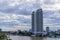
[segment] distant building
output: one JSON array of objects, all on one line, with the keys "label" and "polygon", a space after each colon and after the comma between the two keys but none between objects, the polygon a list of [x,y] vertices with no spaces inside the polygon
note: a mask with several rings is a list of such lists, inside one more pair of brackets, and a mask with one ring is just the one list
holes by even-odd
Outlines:
[{"label": "distant building", "polygon": [[32,29],[30,29],[29,32],[32,32]]},{"label": "distant building", "polygon": [[19,30],[18,29],[17,34],[19,34],[23,31]]},{"label": "distant building", "polygon": [[32,12],[32,33],[35,35],[42,35],[43,31],[43,14],[42,9],[38,9],[36,12]]},{"label": "distant building", "polygon": [[60,29],[59,29],[54,33],[59,34],[60,34]]},{"label": "distant building", "polygon": [[46,27],[46,32],[49,32],[49,27]]},{"label": "distant building", "polygon": [[2,32],[2,29],[0,29],[0,32]]}]

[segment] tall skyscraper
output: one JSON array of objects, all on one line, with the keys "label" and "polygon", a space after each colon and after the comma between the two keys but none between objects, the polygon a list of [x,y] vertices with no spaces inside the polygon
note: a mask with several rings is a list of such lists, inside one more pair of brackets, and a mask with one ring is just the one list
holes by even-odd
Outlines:
[{"label": "tall skyscraper", "polygon": [[32,12],[32,33],[35,35],[42,35],[43,31],[43,16],[42,9],[39,9],[34,12]]}]

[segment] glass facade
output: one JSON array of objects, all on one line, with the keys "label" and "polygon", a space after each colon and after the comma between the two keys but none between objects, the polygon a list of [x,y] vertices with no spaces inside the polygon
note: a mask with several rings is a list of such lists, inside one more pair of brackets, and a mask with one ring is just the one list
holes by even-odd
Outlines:
[{"label": "glass facade", "polygon": [[32,32],[36,34],[38,33],[38,34],[43,32],[43,16],[42,9],[38,9],[37,11],[32,13]]}]

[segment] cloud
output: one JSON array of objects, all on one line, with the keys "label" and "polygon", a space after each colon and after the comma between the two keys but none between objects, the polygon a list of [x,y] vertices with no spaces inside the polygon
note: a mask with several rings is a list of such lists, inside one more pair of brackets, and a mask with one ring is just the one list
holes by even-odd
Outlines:
[{"label": "cloud", "polygon": [[60,23],[59,19],[60,21],[60,15],[58,14],[60,14],[58,10],[60,9],[57,10],[45,10],[43,11],[44,15],[43,14],[44,20],[44,28],[48,26],[50,27],[50,30],[53,30],[54,27],[55,30],[59,29]]},{"label": "cloud", "polygon": [[44,0],[45,5],[46,4],[50,4],[48,5],[52,4],[55,4],[55,0]]},{"label": "cloud", "polygon": [[[31,15],[27,15],[27,16],[26,15],[19,15],[19,14],[15,14],[13,13],[13,14],[10,14],[8,13],[8,14],[7,13],[2,13],[2,12],[0,13],[0,27],[4,27],[5,28],[6,27],[6,30],[8,26],[9,28],[14,28],[14,27],[17,28],[16,30],[18,30],[18,28],[21,28],[22,26],[23,30],[25,30],[24,28],[26,27],[26,30],[29,27],[30,28],[31,27]],[[27,27],[27,26],[29,26]],[[17,28],[17,27],[19,27]],[[3,28],[2,29],[3,29]]]},{"label": "cloud", "polygon": [[[26,29],[30,29],[31,27],[31,15],[33,10],[38,10],[36,9],[42,8],[43,9],[44,23],[44,27],[49,26],[50,28],[57,27],[59,28],[60,24],[60,20],[59,22],[60,18],[60,8],[59,4],[60,6],[60,1],[58,0],[36,0],[38,1],[34,0],[0,0],[0,26],[2,29],[6,28],[4,29],[9,29],[10,31],[12,27],[12,30],[14,27],[15,31],[17,29],[24,29],[25,30]],[[56,20],[57,20],[57,21],[56,22]],[[2,26],[3,27],[1,27],[1,26]],[[27,28],[25,28],[25,27],[26,27]]]},{"label": "cloud", "polygon": [[0,11],[6,13],[14,13],[19,14],[30,15],[32,10],[33,10],[40,7],[40,4],[39,3],[34,1],[35,0],[29,0],[31,1],[27,0],[26,1],[22,0],[24,1],[18,0],[11,0],[9,1],[7,0],[0,3]]}]

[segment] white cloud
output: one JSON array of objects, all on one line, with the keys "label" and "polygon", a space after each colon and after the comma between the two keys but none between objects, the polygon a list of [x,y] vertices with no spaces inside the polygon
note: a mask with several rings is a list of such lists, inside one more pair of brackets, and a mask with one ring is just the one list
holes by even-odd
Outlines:
[{"label": "white cloud", "polygon": [[[60,1],[58,0],[49,0],[53,3],[55,4],[50,4],[52,3],[48,4],[46,4],[45,5],[44,0],[42,2],[42,8],[45,10],[56,10],[60,9],[60,8],[59,4],[60,6]],[[50,2],[47,0],[46,0],[46,2]]]},{"label": "white cloud", "polygon": [[20,4],[20,0],[10,0],[9,5],[10,6],[15,6]]},{"label": "white cloud", "polygon": [[[50,2],[48,2],[49,0],[46,0],[47,3],[49,3],[49,4],[44,3],[45,0],[0,0],[1,4],[4,4],[0,6],[0,10],[1,10],[1,12],[4,12],[4,13],[0,13],[0,20],[3,19],[2,22],[14,22],[20,25],[18,27],[15,27],[15,30],[16,30],[16,28],[18,29],[29,29],[31,27],[31,23],[29,24],[29,21],[31,21],[31,14],[29,14],[32,10],[35,10],[35,9],[40,8],[40,5],[42,7],[43,10],[43,12],[44,10],[54,11],[54,13],[53,14],[49,14],[47,15],[47,12],[45,16],[47,16],[46,18],[44,18],[44,24],[45,26],[50,26],[53,27],[54,26],[56,27],[56,25],[52,21],[54,21],[55,20],[55,18],[58,18],[59,19],[60,18],[60,13],[55,12],[55,11],[57,11],[58,9],[60,9],[60,6],[59,6],[60,5],[60,0],[50,0]],[[9,27],[5,27],[3,29],[5,28],[5,29],[8,29],[9,30],[9,29],[11,30]],[[22,13],[20,13],[20,10],[21,12],[24,12],[22,16]],[[25,28],[25,26],[30,26]],[[39,7],[36,6],[36,5],[39,5]],[[50,18],[53,17],[53,19]],[[56,23],[56,24],[59,24],[59,23]],[[57,26],[60,26],[60,25],[57,25]],[[21,11],[22,9],[23,11]],[[28,22],[27,24],[26,22]],[[22,26],[22,28],[20,26]],[[13,31],[13,28],[12,28]],[[2,10],[4,10],[2,11]],[[18,11],[16,12],[16,11]],[[26,13],[25,12],[26,11]],[[48,16],[48,15],[50,15]],[[17,19],[19,19],[17,20]],[[30,11],[30,12],[29,12]],[[27,13],[28,12],[28,13]],[[19,14],[18,14],[19,13]],[[28,15],[27,14],[28,14]]]}]

